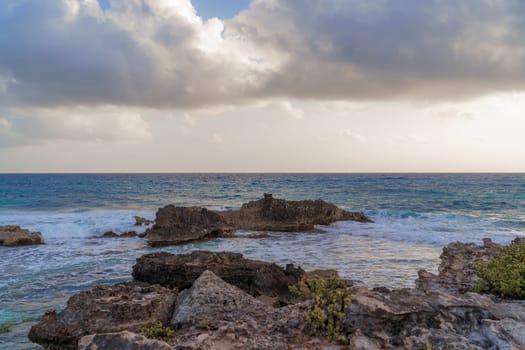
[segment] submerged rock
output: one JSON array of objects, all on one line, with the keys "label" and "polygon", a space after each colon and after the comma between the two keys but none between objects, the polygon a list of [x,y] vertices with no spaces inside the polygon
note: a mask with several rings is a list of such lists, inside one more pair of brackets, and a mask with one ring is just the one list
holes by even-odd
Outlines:
[{"label": "submerged rock", "polygon": [[361,212],[347,212],[330,203],[320,200],[289,201],[282,199],[276,199],[270,194],[265,194],[263,199],[243,204],[238,211],[212,211],[198,207],[177,207],[170,205],[157,210],[155,224],[145,232],[151,246],[158,246],[184,243],[199,240],[204,240],[221,236],[231,237],[234,230],[277,231],[285,232],[314,230],[315,225],[327,225],[340,220],[348,220],[362,222],[372,222]]},{"label": "submerged rock", "polygon": [[174,290],[159,286],[136,282],[129,282],[112,286],[104,285],[97,285],[90,291],[85,291],[73,296],[68,300],[66,308],[60,313],[52,312],[46,313],[38,323],[31,328],[28,336],[30,340],[47,348],[68,349],[76,349],[78,340],[85,335],[100,333],[127,331],[137,332],[148,320],[156,320],[168,325],[172,314],[177,294]]},{"label": "submerged rock", "polygon": [[106,232],[100,237],[105,238],[118,238],[119,236],[118,234],[112,231],[108,231]]},{"label": "submerged rock", "polygon": [[295,285],[305,272],[299,267],[288,265],[284,269],[276,264],[243,258],[242,254],[226,252],[219,253],[206,251],[196,251],[189,254],[182,254],[176,255],[162,252],[158,253],[147,254],[137,259],[137,263],[133,268],[133,278],[138,281],[178,288],[180,290],[190,288],[194,281],[206,270],[210,270],[222,279],[256,297],[262,295],[277,297],[281,303],[288,303],[294,298],[289,289],[289,285]]},{"label": "submerged rock", "polygon": [[18,246],[22,246],[44,244],[41,232],[32,232],[17,225],[8,225],[6,226],[0,226],[0,246],[11,247]]},{"label": "submerged rock", "polygon": [[121,238],[134,238],[139,236],[136,231],[129,231],[127,232],[123,233],[117,237]]}]

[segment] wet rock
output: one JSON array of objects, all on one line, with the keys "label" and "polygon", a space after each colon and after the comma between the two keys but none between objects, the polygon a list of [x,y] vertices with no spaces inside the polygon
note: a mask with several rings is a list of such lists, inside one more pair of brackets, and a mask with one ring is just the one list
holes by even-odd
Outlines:
[{"label": "wet rock", "polygon": [[276,199],[270,194],[265,194],[263,199],[243,204],[239,211],[212,211],[198,207],[177,207],[170,205],[159,209],[156,214],[155,225],[146,231],[146,236],[151,246],[160,246],[185,243],[198,240],[204,240],[221,236],[229,237],[234,230],[273,231],[289,232],[296,231],[309,231],[314,230],[315,225],[327,225],[339,220],[349,220],[363,222],[372,222],[362,212],[348,212],[339,208],[332,204],[319,200],[288,201],[283,199]]},{"label": "wet rock", "polygon": [[11,247],[18,246],[22,246],[44,244],[41,232],[32,232],[17,225],[8,225],[6,226],[0,226],[0,246]]},{"label": "wet rock", "polygon": [[116,333],[109,333],[90,335],[82,337],[78,344],[78,350],[92,350],[115,349],[138,350],[172,350],[172,346],[164,342],[146,338],[141,335],[126,331]]},{"label": "wet rock", "polygon": [[59,313],[46,313],[38,323],[31,328],[28,336],[30,340],[45,347],[64,349],[76,349],[78,340],[83,336],[93,334],[118,332],[126,330],[136,332],[149,320],[156,320],[168,325],[176,299],[176,291],[161,286],[135,282],[129,282],[112,286],[104,285],[97,285],[90,291],[85,291],[73,296],[68,300],[66,309]]},{"label": "wet rock", "polygon": [[172,205],[168,205],[158,210],[154,226],[146,231],[146,237],[151,246],[159,246],[179,244],[193,241],[210,239],[218,237],[225,230],[225,222],[219,214],[204,208],[192,207],[176,207]]},{"label": "wet rock", "polygon": [[108,231],[106,232],[100,237],[105,238],[118,238],[119,236],[118,234],[112,231]]},{"label": "wet rock", "polygon": [[135,221],[135,225],[138,226],[146,225],[146,226],[151,224],[155,222],[152,220],[146,219],[142,217],[138,216],[134,216]]},{"label": "wet rock", "polygon": [[362,212],[347,212],[330,203],[320,200],[286,201],[288,200],[273,198],[272,194],[265,194],[263,199],[246,203],[242,205],[239,211],[218,212],[226,221],[228,225],[236,229],[260,231],[278,231],[282,232],[305,231],[313,230],[315,225],[327,225],[337,221],[348,220],[363,222],[372,222]]},{"label": "wet rock", "polygon": [[130,231],[126,232],[118,236],[120,238],[133,238],[138,237],[138,235],[136,231]]},{"label": "wet rock", "polygon": [[242,254],[226,252],[219,253],[206,251],[196,251],[189,254],[175,255],[163,252],[144,255],[137,259],[137,263],[133,268],[133,276],[135,280],[154,284],[158,284],[170,287],[176,287],[180,290],[190,288],[193,282],[206,270],[210,270],[222,279],[256,297],[262,295],[276,297],[284,304],[288,303],[294,298],[288,287],[297,283],[300,278],[305,274],[301,268],[288,265],[284,269],[275,264],[271,263],[243,258]]}]

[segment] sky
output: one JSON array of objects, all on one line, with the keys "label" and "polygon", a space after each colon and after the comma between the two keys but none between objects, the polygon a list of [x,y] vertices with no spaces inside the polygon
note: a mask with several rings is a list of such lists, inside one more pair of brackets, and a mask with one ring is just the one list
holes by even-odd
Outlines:
[{"label": "sky", "polygon": [[525,2],[518,0],[304,0],[227,0],[4,0],[0,2],[0,172],[525,172]]}]

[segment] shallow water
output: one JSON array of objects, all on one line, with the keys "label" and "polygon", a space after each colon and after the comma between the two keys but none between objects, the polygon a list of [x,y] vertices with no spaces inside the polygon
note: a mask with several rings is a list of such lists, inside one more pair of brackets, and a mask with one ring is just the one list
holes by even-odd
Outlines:
[{"label": "shallow water", "polygon": [[[143,254],[161,250],[176,253],[200,249],[241,252],[248,257],[275,262],[279,264],[296,263],[306,269],[321,268],[335,268],[343,276],[368,286],[411,287],[419,269],[436,270],[442,246],[453,241],[480,241],[484,237],[490,237],[498,242],[507,243],[517,235],[525,235],[525,216],[521,210],[525,202],[525,175],[460,175],[368,174],[346,175],[331,174],[239,175],[232,174],[162,175],[0,175],[0,224],[18,224],[29,229],[42,232],[47,244],[42,246],[0,249],[0,322],[16,322],[11,332],[0,336],[1,347],[8,349],[26,349],[39,348],[27,341],[26,334],[34,320],[48,309],[62,309],[70,296],[97,283],[113,283],[129,280],[135,259]],[[133,215],[154,218],[156,207],[171,203],[179,205],[200,205],[215,209],[237,208],[241,203],[261,197],[263,192],[273,192],[275,197],[293,199],[322,198],[350,210],[364,210],[376,223],[370,224],[339,222],[312,233],[271,233],[271,238],[255,239],[219,239],[202,243],[151,249],[143,239],[101,239],[99,235],[108,230],[119,232],[135,230]]]}]

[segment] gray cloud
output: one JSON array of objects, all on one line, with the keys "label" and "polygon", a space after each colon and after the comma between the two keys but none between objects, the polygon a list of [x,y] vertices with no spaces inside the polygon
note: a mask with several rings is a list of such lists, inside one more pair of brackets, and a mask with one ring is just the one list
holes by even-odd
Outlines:
[{"label": "gray cloud", "polygon": [[95,0],[7,0],[0,4],[0,101],[3,106],[26,106],[129,105],[159,108],[191,108],[222,104],[233,104],[274,97],[320,99],[378,99],[399,98],[454,99],[525,88],[525,38],[521,35],[525,28],[525,5],[519,0],[497,1],[484,0],[474,1],[402,0],[398,1],[328,0],[293,1],[254,0],[250,8],[231,20],[223,23],[216,19],[204,22],[196,16],[188,0],[176,2],[176,8],[167,8],[155,0],[113,0],[108,11],[102,14]]}]

